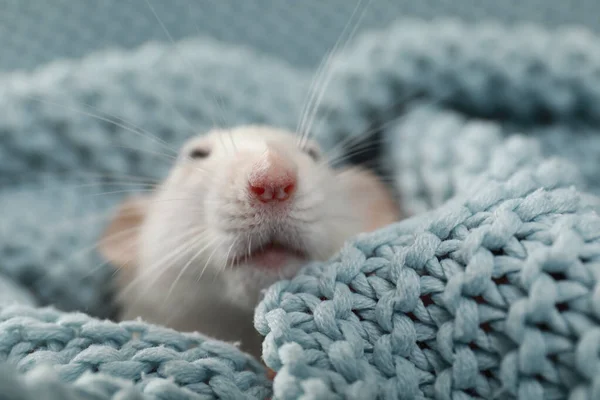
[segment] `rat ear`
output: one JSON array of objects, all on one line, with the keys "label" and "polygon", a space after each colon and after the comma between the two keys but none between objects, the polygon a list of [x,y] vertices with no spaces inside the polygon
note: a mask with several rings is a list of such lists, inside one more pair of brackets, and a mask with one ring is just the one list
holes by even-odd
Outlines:
[{"label": "rat ear", "polygon": [[133,196],[126,199],[120,206],[105,230],[100,240],[98,249],[100,253],[107,261],[120,268],[131,269],[137,267],[138,257],[138,244],[141,226],[145,219],[149,203],[149,196]]}]

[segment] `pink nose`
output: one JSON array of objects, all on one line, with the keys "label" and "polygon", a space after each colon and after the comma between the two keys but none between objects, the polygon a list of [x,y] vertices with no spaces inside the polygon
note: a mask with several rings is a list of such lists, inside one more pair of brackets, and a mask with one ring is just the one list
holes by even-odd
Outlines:
[{"label": "pink nose", "polygon": [[279,201],[280,202],[286,201],[292,196],[296,189],[297,181],[297,174],[296,167],[294,163],[286,159],[275,151],[269,149],[254,165],[248,181],[249,194],[254,198],[264,203]]}]

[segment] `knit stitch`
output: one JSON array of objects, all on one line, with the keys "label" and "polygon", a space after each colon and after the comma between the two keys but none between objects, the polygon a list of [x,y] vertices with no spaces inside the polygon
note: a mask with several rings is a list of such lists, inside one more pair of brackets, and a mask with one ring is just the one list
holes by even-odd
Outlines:
[{"label": "knit stitch", "polygon": [[[277,60],[207,40],[190,40],[174,45],[151,44],[132,52],[103,52],[79,61],[54,63],[34,72],[0,76],[0,207],[3,211],[0,246],[0,282],[12,288],[0,300],[0,359],[7,373],[0,373],[0,392],[21,400],[37,400],[42,392],[54,398],[276,399],[600,399],[600,286],[598,279],[600,248],[600,181],[597,171],[600,154],[600,48],[598,38],[582,30],[552,31],[534,27],[508,28],[492,24],[468,25],[450,21],[400,21],[390,29],[365,35],[339,55],[334,64],[334,77],[311,126],[313,134],[333,155],[351,155],[367,147],[378,170],[389,174],[408,219],[350,240],[331,261],[310,263],[295,277],[269,287],[255,314],[255,328],[264,336],[263,359],[278,374],[270,381],[263,366],[229,344],[136,321],[116,323],[103,320],[115,313],[111,267],[102,263],[92,247],[112,207],[122,198],[117,186],[98,177],[131,176],[159,180],[169,168],[166,158],[192,133],[188,122],[200,132],[211,127],[222,114],[220,103],[227,112],[228,124],[265,123],[295,129],[311,76]],[[176,59],[183,48],[191,63]],[[159,135],[160,141],[147,138],[146,130]]]}]

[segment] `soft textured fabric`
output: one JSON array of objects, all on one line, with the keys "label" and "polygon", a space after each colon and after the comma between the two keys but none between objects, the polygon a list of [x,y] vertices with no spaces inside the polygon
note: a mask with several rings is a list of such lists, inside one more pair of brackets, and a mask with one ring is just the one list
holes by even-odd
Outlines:
[{"label": "soft textured fabric", "polygon": [[[371,164],[391,177],[402,208],[411,218],[350,240],[329,262],[310,264],[297,277],[271,286],[256,311],[255,326],[264,337],[263,358],[277,374],[271,383],[264,368],[229,344],[132,321],[117,324],[102,319],[113,315],[112,268],[100,260],[92,247],[112,208],[128,188],[99,178],[158,179],[168,170],[171,155],[193,129],[201,131],[220,124],[265,123],[296,129],[312,74],[253,52],[203,40],[189,40],[176,46],[152,44],[133,52],[105,52],[79,61],[55,63],[32,73],[0,75],[0,203],[1,208],[0,277],[12,287],[0,309],[0,361],[7,363],[0,375],[0,393],[11,399],[34,400],[42,393],[55,398],[127,399],[142,396],[165,399],[468,399],[473,398],[600,399],[600,266],[599,169],[600,159],[600,45],[597,37],[583,31],[551,31],[532,27],[508,28],[487,23],[475,26],[446,21],[400,21],[389,29],[363,36],[340,55],[312,126],[315,137],[333,154],[354,154],[368,147]],[[359,147],[339,145],[353,137],[363,142]],[[158,135],[159,139],[145,137],[144,129]],[[184,51],[189,63],[178,57]]]},{"label": "soft textured fabric", "polygon": [[150,40],[169,41],[204,35],[229,43],[246,45],[281,58],[297,66],[314,67],[334,44],[348,23],[359,32],[370,29],[386,27],[400,17],[432,18],[444,16],[456,17],[473,22],[489,18],[506,23],[531,21],[553,27],[575,24],[585,26],[597,32],[599,28],[597,16],[600,12],[600,3],[595,0],[453,0],[305,0],[292,4],[276,0],[180,0],[168,2],[163,0],[48,0],[41,2],[10,0],[0,0],[0,46],[2,53],[0,60],[0,72],[24,69],[31,70],[61,57],[77,58],[105,48],[118,46],[127,49],[132,49]]}]

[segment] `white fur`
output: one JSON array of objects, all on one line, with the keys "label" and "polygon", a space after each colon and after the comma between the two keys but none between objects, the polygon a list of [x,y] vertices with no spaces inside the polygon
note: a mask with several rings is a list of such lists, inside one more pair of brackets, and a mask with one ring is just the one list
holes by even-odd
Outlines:
[{"label": "white fur", "polygon": [[[327,166],[314,160],[298,146],[298,137],[282,130],[257,126],[237,128],[229,131],[215,131],[192,140],[182,149],[182,155],[163,184],[154,195],[141,232],[139,261],[135,279],[137,288],[127,294],[125,318],[141,316],[148,321],[167,325],[179,330],[195,330],[223,340],[241,341],[243,348],[258,356],[260,352],[260,340],[252,327],[253,309],[259,301],[262,291],[278,280],[292,277],[306,261],[292,259],[282,270],[271,271],[250,265],[227,266],[229,254],[244,254],[250,246],[258,246],[273,238],[305,251],[311,260],[325,260],[337,252],[347,238],[360,232],[363,226],[351,201],[352,195],[346,188],[343,177]],[[253,162],[267,150],[267,145],[272,146],[297,167],[298,175],[297,189],[289,213],[275,218],[268,218],[249,204],[246,189]],[[191,161],[185,157],[195,148],[205,148],[211,151],[209,157]],[[202,242],[192,243],[177,251],[185,241],[180,236],[191,229],[203,231],[189,236]],[[168,254],[176,255],[177,259],[165,260]]]}]

